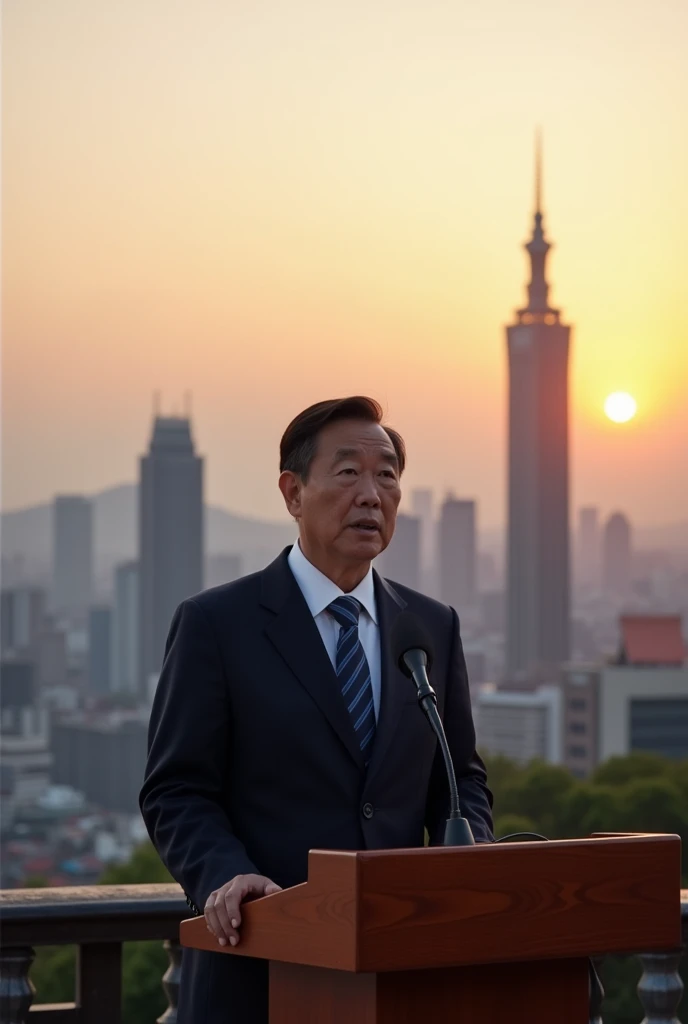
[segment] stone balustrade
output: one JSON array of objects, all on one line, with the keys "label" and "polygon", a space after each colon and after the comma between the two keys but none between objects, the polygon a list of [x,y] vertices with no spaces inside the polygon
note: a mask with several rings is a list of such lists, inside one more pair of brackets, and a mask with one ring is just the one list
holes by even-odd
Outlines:
[{"label": "stone balustrade", "polygon": [[[0,1024],[25,1024],[32,1019],[43,1024],[121,1024],[122,993],[121,988],[122,944],[127,941],[162,940],[168,954],[169,966],[160,981],[169,1005],[157,1024],[176,1024],[181,952],[177,939],[179,922],[190,915],[181,888],[174,883],[5,890],[0,893],[2,928],[0,950]],[[680,1024],[677,1014],[683,987],[678,971],[682,955],[688,942],[688,890],[682,892],[683,949],[639,955],[643,971],[638,987],[639,1011],[645,1013],[642,1024]],[[31,981],[31,967],[37,945],[75,944],[77,948],[76,989],[73,1002],[64,1004],[34,1004],[36,992]],[[591,973],[590,1024],[602,1024],[604,1017],[604,997],[595,975]]]}]

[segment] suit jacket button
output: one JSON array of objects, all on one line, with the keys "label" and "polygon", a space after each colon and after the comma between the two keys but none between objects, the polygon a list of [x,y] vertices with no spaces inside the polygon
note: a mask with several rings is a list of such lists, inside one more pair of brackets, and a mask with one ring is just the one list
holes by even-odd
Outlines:
[{"label": "suit jacket button", "polygon": [[374,809],[372,803],[366,802],[363,806],[362,810],[363,816],[367,819],[371,819],[374,814]]}]

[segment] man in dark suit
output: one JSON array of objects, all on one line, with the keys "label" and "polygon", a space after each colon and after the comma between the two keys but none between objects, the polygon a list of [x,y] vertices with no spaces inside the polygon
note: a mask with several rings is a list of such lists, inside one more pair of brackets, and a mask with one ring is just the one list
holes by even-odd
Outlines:
[{"label": "man in dark suit", "polygon": [[[139,802],[148,831],[162,859],[222,946],[240,941],[241,901],[305,881],[309,849],[373,849],[423,846],[425,827],[432,843],[441,843],[450,803],[444,765],[434,736],[417,705],[414,688],[394,663],[389,648],[390,627],[403,608],[421,618],[435,645],[432,678],[456,769],[462,808],[479,843],[492,841],[491,798],[482,761],[478,758],[457,612],[406,587],[383,580],[371,567],[372,560],[388,545],[393,533],[406,452],[400,435],[382,425],[380,405],[367,398],[356,397],[319,403],[297,416],[282,436],[280,486],[287,508],[299,525],[299,541],[263,571],[184,601],[173,618],[151,717],[148,764]],[[266,963],[185,949],[180,990],[179,1024],[266,1024],[268,1007]]]}]

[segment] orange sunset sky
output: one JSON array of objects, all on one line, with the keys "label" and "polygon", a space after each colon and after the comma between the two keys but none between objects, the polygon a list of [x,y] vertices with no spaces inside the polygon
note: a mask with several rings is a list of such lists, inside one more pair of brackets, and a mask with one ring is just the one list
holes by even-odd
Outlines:
[{"label": "orange sunset sky", "polygon": [[[207,458],[206,496],[232,510],[272,518],[284,515],[275,484],[277,441],[290,416],[312,401],[358,391],[378,397],[408,442],[407,486],[428,485],[478,499],[482,526],[503,524],[505,495],[505,325],[524,301],[527,261],[521,247],[532,227],[533,135],[539,123],[544,133],[544,196],[553,302],[574,327],[571,375],[572,503],[598,503],[603,513],[621,507],[640,525],[671,523],[688,517],[688,9],[686,0],[480,0],[346,0],[5,0],[3,7],[3,506],[9,509],[48,499],[57,491],[89,492],[137,477],[137,458],[148,442],[154,390],[170,412],[192,391],[196,444]],[[621,427],[606,421],[601,407],[608,392],[628,390],[638,401],[638,416]]]}]

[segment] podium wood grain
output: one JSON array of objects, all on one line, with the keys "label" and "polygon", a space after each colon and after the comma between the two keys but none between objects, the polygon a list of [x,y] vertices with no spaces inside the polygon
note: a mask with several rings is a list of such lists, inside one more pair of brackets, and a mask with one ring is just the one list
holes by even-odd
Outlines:
[{"label": "podium wood grain", "polygon": [[359,852],[311,851],[307,883],[244,905],[240,945],[220,947],[200,917],[182,922],[180,932],[181,944],[236,956],[254,956],[276,961],[364,973],[521,961],[566,959],[643,949],[649,952],[680,946],[680,841],[677,836],[637,835],[551,842],[518,843],[457,849],[440,848]]},{"label": "podium wood grain", "polygon": [[649,952],[680,946],[680,840],[676,835],[597,836],[586,840],[482,846],[469,848],[353,852],[311,851],[306,883],[245,905],[239,947],[219,947],[202,918],[181,923],[181,941],[186,946],[270,960],[270,1024],[438,1024],[449,1020],[457,1024],[580,1024],[588,1019],[588,956],[643,949]]}]

